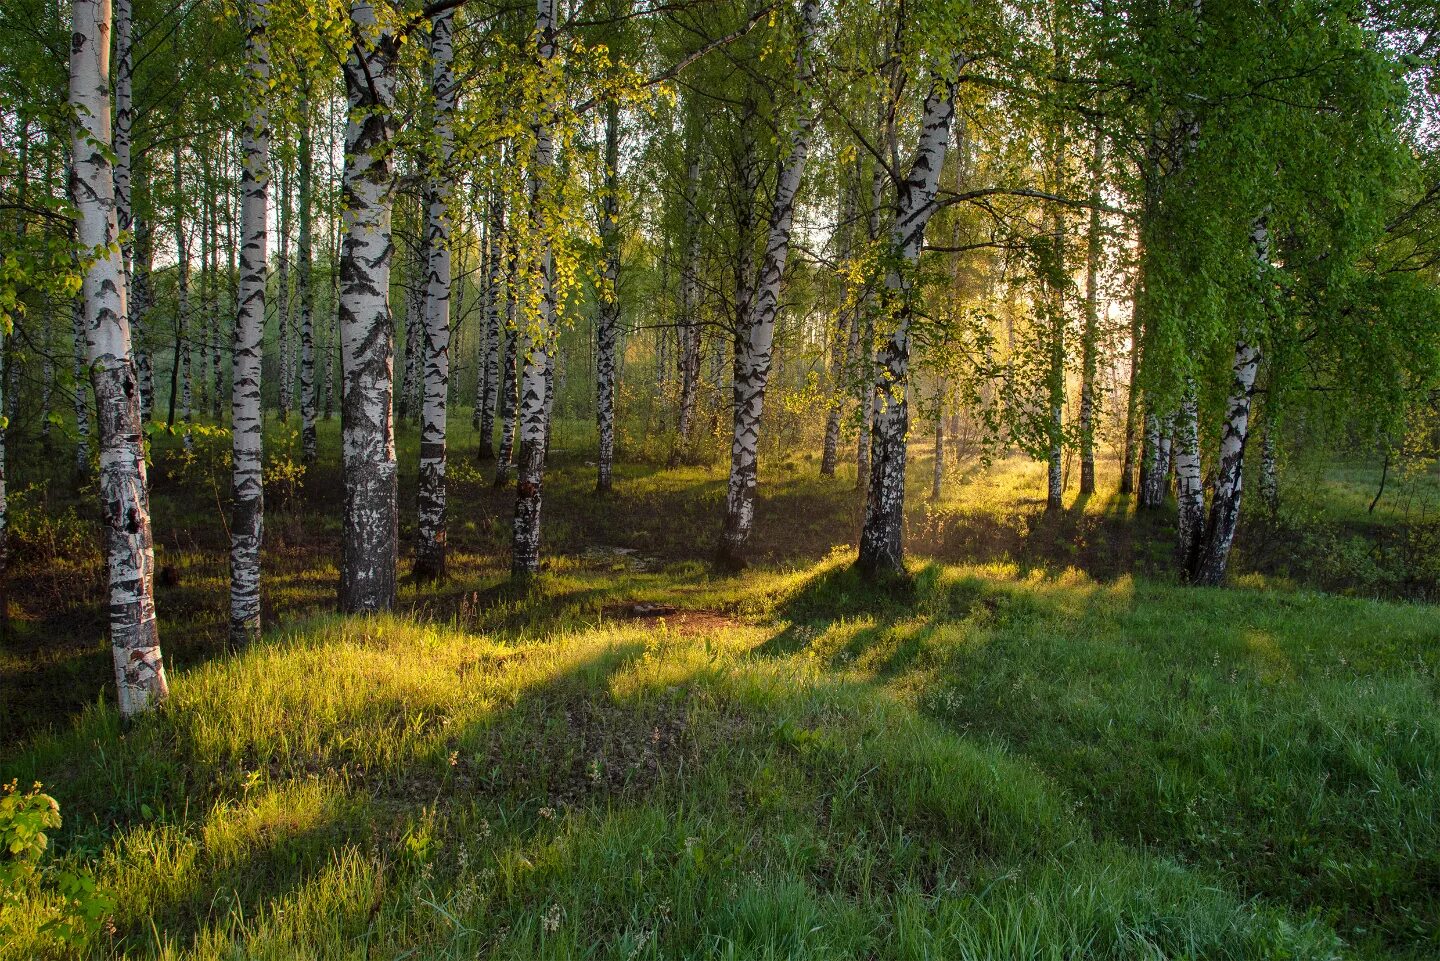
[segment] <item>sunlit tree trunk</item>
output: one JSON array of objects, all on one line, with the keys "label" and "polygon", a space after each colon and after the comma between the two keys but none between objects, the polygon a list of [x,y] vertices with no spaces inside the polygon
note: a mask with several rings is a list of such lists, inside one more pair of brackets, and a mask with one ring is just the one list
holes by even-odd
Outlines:
[{"label": "sunlit tree trunk", "polygon": [[175,240],[177,255],[176,277],[177,281],[176,326],[177,362],[180,381],[180,401],[181,415],[185,424],[183,443],[187,451],[194,445],[191,427],[193,421],[193,391],[192,372],[193,344],[191,338],[190,293],[190,266],[189,243],[185,230],[183,201],[184,185],[180,143],[177,141],[173,151],[173,160],[177,194],[175,210]]},{"label": "sunlit tree trunk", "polygon": [[[846,374],[852,363],[857,329],[856,311],[851,309],[850,300],[855,296],[847,281],[845,288],[845,299],[837,313],[834,335],[831,340],[830,377],[829,389],[831,398],[827,413],[820,469],[821,476],[833,477],[837,469],[839,444],[846,389]],[[840,211],[840,227],[846,239],[841,252],[847,260],[853,255],[854,222],[856,215],[856,201],[853,189],[846,189]]]},{"label": "sunlit tree trunk", "polygon": [[210,343],[212,416],[217,425],[223,424],[223,387],[222,354],[223,332],[219,262],[220,241],[219,232],[219,205],[222,200],[228,208],[229,202],[228,196],[221,195],[217,200],[211,221],[209,252],[213,294],[211,309],[211,336]]},{"label": "sunlit tree trunk", "polygon": [[97,400],[100,465],[99,484],[109,587],[109,624],[120,712],[125,718],[143,712],[165,696],[167,689],[153,603],[154,560],[137,386],[130,344],[124,270],[120,255],[111,164],[109,73],[110,8],[108,0],[72,0],[69,95],[72,112],[73,193],[77,211],[77,239],[86,256],[82,290],[84,331],[91,381]]},{"label": "sunlit tree trunk", "polygon": [[388,299],[392,250],[391,219],[394,187],[391,158],[397,39],[388,29],[390,11],[386,11],[386,27],[377,21],[377,8],[366,0],[352,0],[348,8],[355,35],[344,69],[349,107],[342,186],[344,237],[341,255],[340,315],[343,382],[342,405],[342,456],[345,490],[339,606],[346,613],[388,610],[395,602],[398,530],[397,471],[393,425],[393,329]]},{"label": "sunlit tree trunk", "polygon": [[302,463],[312,466],[318,458],[316,381],[315,377],[313,251],[312,206],[313,154],[310,104],[307,99],[301,101],[298,161],[298,199],[297,292],[299,303],[299,400],[301,417]]},{"label": "sunlit tree trunk", "polygon": [[[596,490],[602,493],[611,491],[614,453],[616,374],[616,351],[620,312],[619,290],[620,244],[617,219],[619,182],[620,122],[619,103],[612,98],[606,104],[604,194],[601,199],[601,237],[603,252],[603,271],[597,309],[596,352],[596,370],[598,447]],[[682,397],[681,435],[688,430]]]},{"label": "sunlit tree trunk", "polygon": [[896,184],[895,220],[890,229],[889,241],[893,266],[887,270],[881,298],[881,315],[895,324],[878,357],[879,372],[873,387],[872,449],[865,519],[861,535],[857,567],[869,577],[903,573],[904,482],[907,454],[908,410],[907,399],[914,291],[912,275],[923,246],[925,228],[935,208],[934,204],[954,116],[958,75],[966,59],[957,53],[945,75],[935,78],[925,100],[917,151],[904,179]]},{"label": "sunlit tree trunk", "polygon": [[1095,463],[1094,444],[1095,422],[1095,385],[1097,369],[1097,343],[1099,335],[1099,268],[1103,245],[1101,216],[1099,208],[1104,166],[1104,137],[1098,125],[1095,132],[1091,168],[1091,205],[1086,264],[1086,280],[1084,324],[1081,336],[1082,349],[1079,420],[1080,462],[1079,494],[1083,497],[1095,493]]},{"label": "sunlit tree trunk", "polygon": [[288,423],[291,401],[289,369],[291,353],[290,337],[291,333],[290,258],[289,238],[291,227],[291,196],[292,184],[288,164],[283,162],[283,153],[280,168],[280,188],[277,209],[278,245],[276,267],[276,304],[278,359],[277,372],[277,409],[282,423]]},{"label": "sunlit tree trunk", "polygon": [[818,30],[819,0],[806,0],[802,7],[803,30],[796,56],[796,77],[801,99],[800,113],[793,132],[788,156],[778,175],[768,235],[760,269],[736,335],[733,394],[734,423],[725,521],[719,553],[722,564],[739,567],[745,563],[744,555],[753,523],[759,441],[766,389],[770,372],[775,322],[789,252],[796,196],[802,178],[809,149],[814,117],[809,89],[812,70],[811,46]]},{"label": "sunlit tree trunk", "polygon": [[423,382],[415,570],[417,579],[434,579],[445,575],[446,553],[446,474],[451,284],[450,212],[453,153],[453,120],[457,99],[457,88],[452,70],[454,11],[444,11],[433,18],[431,37],[431,93],[434,103],[437,153],[425,175],[427,273],[424,305],[422,346]]},{"label": "sunlit tree trunk", "polygon": [[1129,379],[1123,441],[1123,457],[1119,493],[1129,495],[1136,493],[1137,454],[1140,443],[1139,415],[1140,395],[1139,382],[1142,333],[1141,299],[1143,294],[1143,249],[1138,260],[1142,266],[1138,268],[1132,292],[1131,322],[1130,326]]},{"label": "sunlit tree trunk", "polygon": [[695,140],[699,133],[692,122],[686,132],[689,152],[685,196],[685,245],[680,279],[681,289],[680,325],[677,331],[680,344],[680,385],[678,433],[682,443],[689,440],[693,424],[700,373],[700,357],[701,339],[697,313],[699,308],[699,268],[700,240],[698,210],[701,168]]},{"label": "sunlit tree trunk", "polygon": [[268,0],[251,0],[245,9],[249,109],[244,121],[241,144],[241,245],[237,285],[237,311],[233,338],[231,392],[232,448],[232,487],[229,643],[236,649],[258,640],[261,632],[260,580],[263,531],[263,445],[262,356],[266,302],[270,133],[267,102],[270,71],[268,28]]},{"label": "sunlit tree trunk", "polygon": [[502,334],[504,302],[502,298],[504,251],[504,207],[502,193],[497,189],[490,200],[489,255],[487,262],[487,295],[486,299],[484,348],[478,359],[485,369],[483,394],[477,397],[480,438],[479,458],[486,461],[493,456],[493,441],[496,407],[502,392],[501,379]]},{"label": "sunlit tree trunk", "polygon": [[931,498],[937,501],[942,495],[943,480],[945,467],[945,385],[942,380],[937,387],[933,460],[932,485]]},{"label": "sunlit tree trunk", "polygon": [[[531,226],[541,246],[535,281],[539,286],[538,311],[534,318],[526,317],[520,376],[517,494],[513,520],[511,572],[513,579],[524,580],[539,573],[542,490],[549,421],[548,394],[553,389],[552,358],[556,337],[555,327],[554,254],[546,232],[550,229],[548,206],[554,191],[552,185],[554,153],[553,133],[548,118],[541,116],[535,121],[535,145],[531,178]],[[556,51],[555,0],[538,0],[535,31],[539,64],[542,73],[548,73]]]}]

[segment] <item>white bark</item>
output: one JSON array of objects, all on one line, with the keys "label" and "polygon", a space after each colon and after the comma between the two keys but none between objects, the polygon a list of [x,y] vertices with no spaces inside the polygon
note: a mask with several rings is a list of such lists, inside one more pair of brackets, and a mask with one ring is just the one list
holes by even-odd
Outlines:
[{"label": "white bark", "polygon": [[278,245],[276,282],[277,308],[276,312],[278,357],[277,376],[277,409],[282,423],[288,423],[291,401],[289,368],[291,351],[290,341],[291,319],[289,237],[290,233],[291,181],[288,168],[282,163],[280,174],[280,190],[277,208]]},{"label": "white bark", "polygon": [[[856,295],[847,282],[842,306],[835,319],[835,327],[830,346],[829,389],[831,397],[822,444],[821,476],[834,476],[837,467],[839,442],[845,395],[845,382],[847,373],[853,364],[858,327],[855,311],[847,309],[848,301]],[[853,237],[855,232],[856,200],[854,189],[846,188],[840,210],[839,230],[846,239],[840,253],[847,262],[853,255]]]},{"label": "white bark", "polygon": [[1203,527],[1205,503],[1202,479],[1202,467],[1198,431],[1198,403],[1194,381],[1188,378],[1176,420],[1176,469],[1177,483],[1179,555],[1187,569],[1192,564]]},{"label": "white bark", "polygon": [[[689,144],[691,155],[687,165],[687,182],[685,194],[685,244],[680,278],[681,316],[678,330],[680,369],[680,386],[678,433],[682,442],[689,440],[694,418],[700,370],[700,329],[698,321],[699,293],[698,265],[700,252],[700,241],[698,211],[700,179],[700,163],[693,144]],[[686,133],[693,136],[693,130]]]},{"label": "white bark", "polygon": [[[1242,329],[1236,344],[1231,375],[1232,383],[1216,468],[1211,506],[1204,533],[1190,575],[1194,584],[1217,585],[1223,581],[1239,517],[1241,502],[1244,454],[1249,435],[1249,415],[1261,358],[1261,353],[1253,331]],[[1251,241],[1257,266],[1257,278],[1262,304],[1266,303],[1263,287],[1269,264],[1269,233],[1265,218],[1261,217],[1254,224]]]},{"label": "white bark", "polygon": [[774,331],[791,239],[795,202],[809,150],[814,118],[810,84],[813,67],[811,48],[819,26],[819,0],[805,0],[801,8],[802,24],[794,66],[802,103],[786,160],[778,175],[762,263],[737,331],[733,388],[733,432],[725,521],[719,553],[722,564],[741,566],[753,524],[759,437],[772,356]]},{"label": "white bark", "polygon": [[446,461],[451,289],[450,206],[452,199],[453,121],[458,91],[452,71],[454,12],[446,11],[433,18],[431,40],[431,92],[434,103],[437,152],[427,173],[425,189],[427,269],[422,331],[423,397],[417,501],[418,513],[415,571],[417,578],[438,578],[445,574],[446,542]]},{"label": "white bark", "polygon": [[263,532],[263,455],[262,356],[266,301],[270,132],[267,102],[269,77],[268,0],[250,0],[246,8],[247,81],[251,104],[244,122],[241,147],[241,246],[237,285],[237,299],[232,358],[232,499],[230,573],[230,644],[238,649],[258,639],[261,633],[260,579]]},{"label": "white bark", "polygon": [[1081,337],[1082,352],[1079,419],[1080,463],[1079,495],[1083,497],[1095,493],[1095,467],[1094,442],[1096,405],[1097,341],[1099,334],[1099,269],[1103,244],[1100,210],[1104,165],[1104,136],[1098,125],[1095,131],[1091,164],[1091,206],[1087,251],[1084,325]]},{"label": "white bark", "polygon": [[484,392],[478,397],[480,441],[479,455],[482,460],[493,456],[493,437],[497,402],[501,395],[501,366],[503,315],[502,287],[504,248],[504,208],[502,194],[497,189],[490,200],[489,255],[487,266],[487,296],[486,300],[484,348],[478,362],[484,366]]},{"label": "white bark", "polygon": [[299,173],[298,196],[297,291],[299,302],[299,398],[301,418],[302,462],[307,465],[314,464],[318,456],[316,383],[315,376],[313,250],[312,205],[313,167],[310,107],[308,101],[302,101],[298,159]]},{"label": "white bark", "polygon": [[110,10],[109,0],[72,0],[69,97],[75,120],[72,128],[73,192],[76,201],[78,239],[85,263],[82,291],[87,357],[97,401],[100,448],[100,491],[109,587],[109,623],[120,713],[126,717],[144,712],[168,692],[152,602],[154,561],[137,385],[130,344],[124,270],[119,249],[110,148],[109,46]]},{"label": "white bark", "polygon": [[348,8],[355,35],[344,69],[349,108],[346,130],[342,187],[344,236],[341,258],[340,314],[343,381],[342,408],[342,455],[345,484],[340,593],[341,611],[349,613],[389,610],[395,601],[398,528],[396,459],[393,428],[393,331],[388,296],[392,248],[391,220],[394,185],[390,163],[395,83],[396,38],[378,24],[376,7],[366,0],[352,0]]},{"label": "white bark", "polygon": [[[76,423],[76,445],[74,451],[74,467],[77,478],[88,476],[90,468],[90,439],[89,394],[86,388],[88,360],[86,341],[85,305],[82,294],[73,299],[71,307],[73,338],[74,415]],[[12,386],[12,404],[18,395]]]},{"label": "white bark", "polygon": [[896,265],[887,271],[883,296],[886,316],[894,315],[895,325],[881,352],[873,394],[872,451],[864,521],[857,564],[860,570],[871,577],[904,572],[903,541],[909,362],[913,305],[910,275],[919,259],[926,226],[931,215],[949,140],[959,73],[967,59],[957,52],[946,74],[935,79],[925,101],[918,149],[904,180],[896,185],[895,220],[890,230],[891,259]]},{"label": "white bark", "polygon": [[[601,210],[601,234],[604,260],[601,295],[597,310],[596,361],[598,449],[596,491],[603,493],[611,490],[613,469],[617,339],[620,316],[619,287],[620,263],[620,243],[617,219],[618,207],[620,137],[620,115],[618,102],[612,98],[606,105],[605,184]],[[685,436],[688,426],[682,397],[680,436]],[[693,376],[690,403],[693,411]]]},{"label": "white bark", "polygon": [[[539,572],[540,530],[543,476],[549,422],[547,397],[554,384],[551,368],[555,337],[554,257],[546,236],[554,150],[553,133],[545,117],[536,119],[535,132],[536,139],[531,178],[531,225],[542,246],[537,281],[540,291],[538,315],[525,323],[519,405],[519,453],[517,467],[517,489],[512,538],[512,577],[523,581]],[[543,71],[556,54],[555,0],[537,0],[536,19],[537,56]]]},{"label": "white bark", "polygon": [[176,343],[178,352],[176,362],[179,370],[181,415],[185,423],[183,442],[186,451],[193,447],[193,436],[190,428],[193,421],[192,344],[190,334],[190,266],[188,238],[185,232],[183,209],[183,176],[180,145],[177,140],[173,153],[174,169],[177,193],[174,224],[177,261]]}]

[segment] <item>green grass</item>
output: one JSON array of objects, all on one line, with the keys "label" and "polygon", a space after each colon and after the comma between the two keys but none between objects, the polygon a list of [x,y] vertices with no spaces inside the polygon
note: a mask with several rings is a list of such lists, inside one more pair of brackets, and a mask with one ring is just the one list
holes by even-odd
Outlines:
[{"label": "green grass", "polygon": [[[400,616],[348,621],[321,613],[333,597],[336,526],[323,492],[339,482],[327,460],[290,506],[272,500],[266,560],[267,640],[239,657],[223,654],[224,538],[205,488],[160,445],[154,503],[162,563],[176,564],[182,581],[159,596],[174,695],[162,711],[125,729],[100,695],[107,651],[92,642],[46,650],[38,639],[57,626],[99,639],[95,590],[78,518],[52,529],[58,549],[18,560],[22,643],[4,648],[5,689],[52,713],[0,753],[0,780],[43,781],[66,818],[44,872],[0,916],[0,958],[454,958],[1419,959],[1440,955],[1440,648],[1434,607],[1310,594],[1243,567],[1234,588],[1196,591],[1172,582],[1165,520],[1134,519],[1105,474],[1101,494],[1050,517],[1038,511],[1039,469],[1018,459],[956,472],[943,499],[912,498],[909,539],[922,553],[911,582],[875,589],[852,575],[853,477],[819,480],[808,461],[770,461],[757,527],[756,567],[738,577],[715,577],[704,562],[723,488],[714,468],[624,466],[617,496],[597,502],[579,428],[548,474],[546,573],[531,592],[503,586],[507,498],[457,449],[452,505],[453,579],[440,586],[403,585]],[[118,905],[107,926],[70,946],[42,933],[59,870],[89,871]],[[680,609],[664,621],[627,620],[626,607],[644,599]],[[589,547],[635,548],[638,562]]]},{"label": "green grass", "polygon": [[[815,567],[716,582],[691,571],[619,574],[576,567],[549,575],[539,593],[509,597],[460,626],[400,619],[308,621],[249,652],[180,673],[167,709],[124,732],[108,708],[92,709],[71,730],[41,739],[4,765],[4,775],[42,779],[63,805],[62,863],[88,866],[119,902],[113,928],[74,953],[155,957],[1316,958],[1434,952],[1439,799],[1433,612],[1422,608],[1243,590],[1225,592],[930,566],[899,596],[862,586],[836,557]],[[606,618],[607,604],[639,596],[731,613],[698,631]],[[11,914],[18,930],[0,957],[42,957],[54,949],[32,935],[47,906],[39,893]]]}]

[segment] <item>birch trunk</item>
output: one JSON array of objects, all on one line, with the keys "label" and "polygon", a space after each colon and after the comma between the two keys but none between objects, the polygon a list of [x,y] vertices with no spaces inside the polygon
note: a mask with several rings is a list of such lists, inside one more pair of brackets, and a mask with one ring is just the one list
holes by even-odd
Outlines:
[{"label": "birch trunk", "polygon": [[[551,364],[554,345],[555,312],[553,251],[547,237],[554,146],[552,131],[546,118],[540,115],[535,122],[535,143],[530,190],[532,228],[541,246],[538,268],[539,304],[537,317],[526,319],[519,405],[519,453],[517,465],[517,492],[512,533],[511,575],[514,580],[526,580],[539,573],[543,474],[548,430],[547,396],[552,387]],[[556,49],[555,0],[537,0],[535,30],[538,60],[542,74],[548,74]]]},{"label": "birch trunk", "polygon": [[1261,498],[1266,510],[1273,514],[1279,507],[1277,460],[1274,432],[1269,417],[1271,408],[1268,404],[1265,409],[1264,426],[1261,439],[1261,466],[1259,482]]},{"label": "birch trunk", "polygon": [[1140,499],[1139,506],[1146,509],[1157,509],[1163,502],[1163,480],[1165,469],[1161,463],[1161,429],[1162,423],[1160,415],[1155,410],[1147,410],[1145,417],[1145,432],[1143,440],[1142,453],[1143,457],[1140,475]]},{"label": "birch trunk", "polygon": [[[828,409],[822,449],[820,476],[833,477],[837,468],[841,423],[844,407],[846,373],[853,363],[853,359],[858,322],[845,307],[854,296],[847,280],[845,288],[845,301],[836,319],[835,331],[831,343],[830,384],[831,401]],[[846,239],[841,255],[848,261],[853,255],[854,222],[856,215],[856,199],[852,190],[847,189],[840,211],[840,227]]]},{"label": "birch trunk", "polygon": [[290,246],[292,181],[288,167],[282,162],[280,177],[280,194],[277,209],[278,242],[276,284],[277,304],[277,337],[278,353],[277,376],[277,409],[282,423],[287,423],[291,405],[289,370],[291,347]]},{"label": "birch trunk", "polygon": [[1099,268],[1103,242],[1101,217],[1099,208],[1104,165],[1104,137],[1098,125],[1095,132],[1091,166],[1091,206],[1086,261],[1086,283],[1084,325],[1081,336],[1081,373],[1079,418],[1080,464],[1079,496],[1084,497],[1095,493],[1095,458],[1094,454],[1095,412],[1095,383],[1097,371],[1097,346],[1099,319]]},{"label": "birch trunk", "polygon": [[[132,348],[139,356],[140,316],[146,306],[137,277],[138,273],[135,262],[136,228],[132,196],[132,155],[134,116],[133,101],[133,0],[114,0],[113,9],[115,73],[115,87],[113,149],[115,157],[113,174],[115,193],[117,228],[120,234],[122,263],[126,279],[128,320],[132,336]],[[142,393],[142,420],[148,418],[148,403],[143,399],[146,392],[145,376],[140,377]],[[148,258],[144,270],[148,274]],[[148,276],[145,287],[148,294]],[[81,382],[77,380],[77,391]]]},{"label": "birch trunk", "polygon": [[517,360],[519,338],[516,326],[513,294],[507,290],[507,319],[505,323],[502,368],[502,382],[499,401],[501,430],[494,485],[500,487],[508,483],[514,464],[514,443],[516,431],[517,399]]},{"label": "birch trunk", "polygon": [[299,338],[300,342],[299,379],[302,449],[302,464],[313,465],[318,457],[316,384],[315,380],[313,250],[312,207],[313,152],[309,100],[303,100],[300,106],[301,120],[298,149],[298,196],[297,291],[299,302]]},{"label": "birch trunk", "polygon": [[794,63],[801,100],[800,113],[790,144],[789,154],[778,176],[762,264],[736,335],[733,393],[733,436],[724,528],[719,553],[721,564],[741,568],[753,523],[759,437],[772,356],[774,331],[792,232],[795,200],[803,175],[815,118],[810,89],[813,66],[811,48],[818,31],[819,0],[805,0],[802,6],[802,30]]},{"label": "birch trunk", "polygon": [[[87,375],[86,306],[82,295],[77,295],[72,301],[73,358],[74,398],[74,413],[76,424],[76,445],[74,451],[74,468],[77,479],[88,477],[90,469],[90,424],[88,395],[85,386],[89,379]],[[17,384],[11,383],[12,404],[18,396]]]},{"label": "birch trunk", "polygon": [[[874,283],[869,283],[859,306],[860,314],[856,320],[856,330],[860,333],[858,350],[855,354],[857,369],[860,373],[860,426],[856,454],[856,486],[862,505],[868,502],[874,406],[873,394],[875,381],[874,315],[876,309]],[[873,167],[871,179],[871,201],[866,220],[869,239],[872,244],[879,241],[882,234],[881,211],[884,196],[885,170],[877,163]]]},{"label": "birch trunk", "polygon": [[433,17],[430,47],[432,64],[431,87],[435,113],[434,121],[438,152],[427,174],[425,188],[427,269],[422,336],[423,392],[417,508],[417,539],[414,573],[418,580],[444,577],[446,562],[446,460],[449,370],[451,276],[452,268],[450,242],[451,166],[453,162],[453,119],[458,93],[452,70],[454,13],[448,10]]},{"label": "birch trunk", "polygon": [[198,342],[198,370],[194,385],[196,408],[196,413],[203,415],[209,405],[208,379],[214,303],[214,287],[207,247],[210,236],[210,227],[213,220],[213,206],[210,199],[210,192],[213,188],[209,175],[207,158],[202,157],[202,175],[200,185],[200,217],[196,232],[199,246],[199,310],[197,338]]},{"label": "birch trunk", "polygon": [[[681,322],[677,332],[679,340],[681,387],[679,402],[678,434],[682,443],[689,441],[694,419],[700,371],[700,328],[698,323],[699,293],[698,267],[700,242],[698,212],[700,177],[700,164],[693,142],[689,146],[691,156],[687,164],[687,181],[685,195],[685,247],[681,272]],[[693,141],[696,132],[692,129],[688,133]]]},{"label": "birch trunk", "polygon": [[938,501],[942,495],[942,489],[945,466],[945,386],[942,380],[937,389],[933,463],[932,487],[931,498]]},{"label": "birch trunk", "polygon": [[[1231,374],[1232,382],[1216,468],[1210,512],[1190,573],[1192,583],[1215,586],[1223,581],[1240,514],[1244,455],[1249,435],[1249,417],[1261,356],[1253,332],[1243,329],[1236,344]],[[1269,264],[1270,237],[1264,217],[1256,220],[1251,237],[1257,268],[1257,286],[1263,285]],[[1268,303],[1262,289],[1260,298]]]},{"label": "birch trunk", "polygon": [[1132,306],[1130,330],[1131,343],[1129,354],[1129,380],[1123,442],[1123,458],[1119,494],[1130,495],[1136,493],[1137,449],[1140,445],[1139,426],[1139,407],[1140,393],[1138,380],[1140,371],[1142,330],[1141,300],[1143,295],[1143,252],[1142,248],[1132,294]]},{"label": "birch trunk", "polygon": [[480,439],[479,456],[482,461],[493,457],[493,437],[497,402],[501,396],[501,342],[503,322],[502,284],[504,249],[504,208],[502,195],[497,188],[490,201],[490,254],[487,267],[488,272],[484,348],[479,360],[485,367],[483,396],[478,397]]},{"label": "birch trunk", "polygon": [[[217,425],[223,424],[223,408],[222,337],[223,327],[221,317],[220,292],[218,206],[217,202],[211,222],[209,251],[213,298],[211,306],[211,336],[210,340],[212,416]],[[225,201],[228,207],[228,197]]]},{"label": "birch trunk", "polygon": [[262,630],[260,601],[261,551],[263,536],[263,489],[262,466],[263,442],[262,361],[267,279],[270,130],[267,104],[270,70],[268,28],[268,0],[251,0],[245,9],[248,87],[252,103],[244,121],[241,148],[241,241],[232,360],[231,414],[232,426],[232,489],[229,644],[236,649],[258,640]]},{"label": "birch trunk", "polygon": [[1188,570],[1194,562],[1200,535],[1203,529],[1205,504],[1198,430],[1198,404],[1195,381],[1188,379],[1176,419],[1176,462],[1178,517],[1178,553],[1184,569]]},{"label": "birch trunk", "polygon": [[926,96],[917,151],[904,180],[896,185],[895,220],[890,229],[891,267],[887,272],[882,297],[883,315],[895,317],[895,328],[881,351],[873,394],[872,450],[864,525],[862,529],[857,566],[868,577],[904,574],[903,544],[908,386],[912,304],[911,273],[919,260],[926,225],[934,210],[934,202],[950,136],[959,73],[966,59],[956,53],[946,75],[936,78]]},{"label": "birch trunk", "polygon": [[152,420],[155,395],[153,361],[150,351],[144,346],[143,334],[147,316],[154,304],[151,282],[151,268],[153,256],[153,237],[151,225],[147,219],[137,216],[132,219],[135,239],[132,267],[133,284],[129,288],[130,297],[128,305],[133,347],[137,371],[142,422]]},{"label": "birch trunk", "polygon": [[[607,494],[612,488],[614,449],[617,335],[620,318],[619,285],[620,261],[619,233],[617,224],[619,179],[620,119],[618,102],[612,98],[607,104],[605,140],[605,184],[601,212],[601,234],[604,262],[597,316],[596,347],[596,364],[598,449],[596,491]],[[689,429],[682,396],[680,433],[683,439]],[[693,410],[693,384],[691,404]]]},{"label": "birch trunk", "polygon": [[190,266],[188,238],[185,232],[183,205],[184,188],[180,144],[174,146],[173,157],[177,193],[175,212],[175,240],[177,252],[177,289],[176,324],[177,364],[180,382],[180,408],[185,427],[183,437],[184,448],[189,451],[194,446],[191,426],[193,422],[193,389],[192,372],[193,346],[190,333]]},{"label": "birch trunk", "polygon": [[73,0],[70,57],[69,100],[73,111],[72,174],[80,249],[87,254],[82,286],[83,316],[88,364],[97,401],[100,448],[100,492],[109,585],[109,624],[120,714],[127,718],[143,712],[165,696],[167,689],[153,602],[153,552],[137,386],[131,353],[125,278],[118,240],[110,141],[109,58],[110,6],[108,0]]},{"label": "birch trunk", "polygon": [[345,488],[339,604],[344,614],[390,610],[395,601],[398,530],[397,471],[393,427],[393,329],[388,297],[392,247],[391,220],[394,184],[390,165],[395,82],[396,37],[378,23],[376,7],[366,0],[352,0],[348,9],[356,37],[344,67],[349,113],[346,125],[342,195],[344,237],[341,258],[340,315],[343,383],[342,404],[342,454]]}]

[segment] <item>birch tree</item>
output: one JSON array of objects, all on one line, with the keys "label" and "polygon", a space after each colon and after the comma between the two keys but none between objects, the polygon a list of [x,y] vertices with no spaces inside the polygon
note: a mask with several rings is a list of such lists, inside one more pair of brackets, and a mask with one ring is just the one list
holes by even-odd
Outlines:
[{"label": "birch tree", "polygon": [[880,315],[894,324],[880,351],[876,367],[878,372],[873,385],[870,472],[857,566],[868,577],[904,574],[903,530],[908,421],[907,395],[912,321],[915,308],[913,275],[923,245],[925,228],[932,214],[955,111],[956,90],[966,57],[958,52],[934,75],[924,103],[916,152],[903,179],[896,183],[895,218],[889,232],[887,268],[880,298]]},{"label": "birch tree", "polygon": [[[620,316],[619,285],[621,264],[618,213],[620,136],[620,104],[612,96],[606,103],[603,194],[601,198],[601,236],[603,264],[596,318],[596,412],[598,436],[596,491],[607,494],[612,488],[615,425],[616,355]],[[682,399],[681,438],[686,435],[688,428]]]},{"label": "birch tree", "polygon": [[[530,192],[532,226],[541,245],[534,281],[539,287],[538,308],[535,318],[527,318],[524,349],[520,355],[518,422],[517,493],[513,520],[511,574],[515,580],[525,580],[539,573],[540,525],[544,463],[549,423],[546,400],[549,388],[556,319],[554,252],[545,236],[549,214],[554,143],[546,106],[540,106],[535,123]],[[542,77],[547,73],[556,53],[555,0],[537,0],[535,31],[536,52]]]},{"label": "birch tree", "polygon": [[72,176],[78,241],[85,254],[82,293],[84,330],[90,378],[97,400],[100,465],[99,485],[109,588],[109,626],[120,713],[125,718],[144,712],[166,696],[167,686],[156,622],[153,595],[154,559],[137,381],[130,341],[124,267],[120,253],[111,155],[110,98],[110,5],[108,0],[73,0],[68,101],[72,112]]},{"label": "birch tree", "polygon": [[314,331],[315,294],[313,272],[313,139],[308,94],[300,103],[300,127],[298,141],[298,191],[297,292],[299,303],[299,398],[301,418],[302,463],[313,466],[318,456]]},{"label": "birch tree", "polygon": [[395,601],[398,530],[397,471],[392,413],[394,344],[388,294],[392,253],[391,220],[394,187],[391,163],[397,42],[388,5],[352,0],[348,8],[355,38],[343,68],[350,114],[346,124],[342,186],[343,228],[339,306],[343,376],[342,405],[342,456],[345,486],[339,607],[348,614],[388,610]]},{"label": "birch tree", "polygon": [[263,532],[263,488],[262,465],[263,441],[262,358],[267,282],[270,130],[267,100],[270,77],[268,0],[249,0],[245,8],[247,72],[249,103],[241,138],[241,239],[232,358],[231,416],[232,426],[232,486],[229,641],[232,647],[240,648],[257,640],[261,633],[260,579]]},{"label": "birch tree", "polygon": [[446,443],[449,364],[451,280],[450,217],[452,193],[449,169],[454,155],[453,117],[458,95],[452,70],[454,13],[448,10],[433,17],[430,44],[435,150],[426,173],[425,196],[426,211],[425,246],[427,265],[422,338],[423,388],[422,427],[417,501],[418,515],[415,572],[417,579],[433,579],[445,575]]},{"label": "birch tree", "polygon": [[725,520],[719,551],[721,566],[738,567],[746,565],[745,552],[753,525],[759,439],[766,387],[770,372],[775,324],[793,228],[794,207],[809,150],[814,120],[810,88],[814,54],[810,51],[819,28],[819,5],[817,0],[805,0],[801,8],[801,22],[795,60],[795,77],[801,100],[787,158],[779,171],[770,218],[770,226],[759,273],[753,281],[753,291],[745,298],[740,327],[736,330],[733,393],[733,429]]}]

